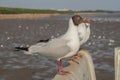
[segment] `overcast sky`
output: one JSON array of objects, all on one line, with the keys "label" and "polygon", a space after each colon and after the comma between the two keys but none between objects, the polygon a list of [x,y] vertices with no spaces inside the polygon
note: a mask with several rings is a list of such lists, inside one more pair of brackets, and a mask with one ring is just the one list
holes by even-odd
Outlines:
[{"label": "overcast sky", "polygon": [[26,8],[41,9],[52,9],[50,8],[60,9],[64,8],[72,10],[95,10],[99,9],[106,10],[120,10],[120,0],[0,0],[0,6],[3,7],[11,7]]}]

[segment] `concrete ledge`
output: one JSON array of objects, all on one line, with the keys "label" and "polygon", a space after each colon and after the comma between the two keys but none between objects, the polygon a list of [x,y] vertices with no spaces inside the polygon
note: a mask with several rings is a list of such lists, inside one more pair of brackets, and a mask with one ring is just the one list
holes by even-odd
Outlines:
[{"label": "concrete ledge", "polygon": [[65,75],[61,75],[57,74],[56,75],[53,80],[96,80],[95,72],[93,62],[91,57],[88,51],[84,50],[81,50],[81,52],[80,50],[78,54],[82,56],[80,57],[76,57],[76,61],[77,61],[80,63],[78,64],[74,62],[70,61],[70,65],[64,68],[64,70],[71,72],[70,73],[69,75],[69,73]]},{"label": "concrete ledge", "polygon": [[115,65],[115,80],[120,80],[120,47],[116,47],[115,50],[115,57],[114,55],[115,63],[114,61]]}]

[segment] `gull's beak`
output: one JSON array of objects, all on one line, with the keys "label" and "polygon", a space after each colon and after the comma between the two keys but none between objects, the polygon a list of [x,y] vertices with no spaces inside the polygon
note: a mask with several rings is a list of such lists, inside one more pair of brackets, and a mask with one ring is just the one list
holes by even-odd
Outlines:
[{"label": "gull's beak", "polygon": [[94,21],[87,18],[83,18],[82,22],[85,23],[90,23],[94,22]]}]

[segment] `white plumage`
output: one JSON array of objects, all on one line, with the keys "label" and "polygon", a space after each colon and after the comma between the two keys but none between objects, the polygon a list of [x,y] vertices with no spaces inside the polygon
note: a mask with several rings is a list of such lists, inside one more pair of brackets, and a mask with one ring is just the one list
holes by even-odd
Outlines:
[{"label": "white plumage", "polygon": [[88,38],[89,40],[90,34],[90,23],[81,23],[80,25],[79,23],[78,30],[79,37],[80,43],[80,45],[83,45],[86,41],[87,43]]}]

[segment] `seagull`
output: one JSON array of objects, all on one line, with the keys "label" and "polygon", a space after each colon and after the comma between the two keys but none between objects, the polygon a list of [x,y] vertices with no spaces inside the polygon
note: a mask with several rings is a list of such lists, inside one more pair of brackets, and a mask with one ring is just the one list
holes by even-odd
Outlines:
[{"label": "seagull", "polygon": [[80,39],[82,39],[83,40],[82,38],[84,37],[84,41],[82,43],[86,40],[85,35],[86,34],[80,36],[82,37],[79,37],[79,34],[83,32],[83,33],[85,33],[84,30],[82,31],[83,30],[79,31],[78,29],[80,28],[80,29],[85,29],[80,27],[82,27],[83,23],[84,23],[88,22],[86,18],[85,20],[79,15],[73,15],[75,16],[71,16],[73,17],[69,19],[69,25],[68,29],[65,34],[64,34],[59,37],[52,39],[48,40],[44,42],[44,40],[40,41],[41,42],[34,45],[30,45],[32,46],[24,48],[18,47],[15,48],[19,50],[21,49],[22,50],[26,50],[27,52],[27,54],[32,54],[37,53],[41,55],[45,56],[49,58],[56,59],[58,62],[58,74],[63,74],[68,73],[68,71],[64,71],[62,65],[62,59],[64,58],[68,58],[73,56],[77,53],[79,49],[81,44]]},{"label": "seagull", "polygon": [[80,45],[82,45],[87,42],[90,36],[90,23],[94,21],[84,18],[83,22],[80,24],[79,23],[78,30],[79,39],[80,41]]},{"label": "seagull", "polygon": [[[89,19],[85,17],[86,18],[81,18],[83,19],[81,23],[80,25],[79,23],[78,30],[78,37],[79,35],[80,46],[81,48],[81,44],[82,45],[87,42],[90,36],[90,23],[95,21]],[[78,64],[80,63],[74,59],[76,58],[72,57],[74,58],[70,58],[70,60],[77,63]],[[73,55],[75,56],[82,57],[80,56],[82,55],[78,54]]]}]

